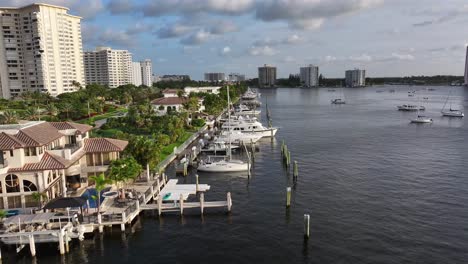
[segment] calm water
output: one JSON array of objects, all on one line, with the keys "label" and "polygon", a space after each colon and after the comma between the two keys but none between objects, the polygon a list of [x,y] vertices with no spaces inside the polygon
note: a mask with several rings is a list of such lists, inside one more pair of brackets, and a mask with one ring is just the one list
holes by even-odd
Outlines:
[{"label": "calm water", "polygon": [[[149,214],[143,217],[124,235],[117,229],[106,233],[103,240],[100,236],[73,245],[73,252],[62,258],[57,255],[56,246],[38,249],[38,262],[87,263],[289,263],[466,263],[468,259],[468,178],[467,174],[468,146],[464,141],[468,136],[466,120],[440,117],[440,111],[451,87],[436,87],[436,91],[418,91],[415,97],[406,96],[409,90],[420,90],[424,87],[398,87],[392,86],[330,91],[326,89],[279,89],[262,91],[262,100],[268,99],[275,125],[282,127],[274,142],[263,140],[256,155],[254,173],[250,180],[243,175],[228,175],[200,174],[200,182],[210,184],[212,188],[205,196],[206,201],[224,199],[226,191],[231,191],[234,203],[232,215],[226,215],[225,210],[208,210],[204,217],[200,217],[198,210],[189,212],[182,218],[177,215],[165,215],[160,219]],[[418,101],[425,104],[427,110],[425,114],[434,118],[433,125],[415,125],[408,122],[417,113],[403,113],[396,110],[396,105]],[[292,184],[292,176],[281,166],[280,141],[284,139],[292,153],[292,159],[298,161],[300,174],[296,185]],[[452,89],[452,108],[468,105],[468,90],[458,87]],[[311,238],[307,241],[303,241],[303,213],[311,214]],[[8,262],[31,263],[28,249],[18,256],[9,256]],[[289,211],[285,209],[285,190],[287,186],[293,186],[292,205]],[[347,105],[330,105],[330,99],[344,96]],[[193,175],[179,180],[194,183]],[[397,89],[391,94],[388,89]]]}]

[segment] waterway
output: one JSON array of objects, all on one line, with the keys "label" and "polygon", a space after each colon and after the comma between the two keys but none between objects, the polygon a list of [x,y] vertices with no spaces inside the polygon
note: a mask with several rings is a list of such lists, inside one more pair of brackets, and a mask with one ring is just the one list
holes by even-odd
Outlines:
[{"label": "waterway", "polygon": [[[440,112],[450,90],[452,108],[462,108],[468,104],[468,89],[460,87],[432,87],[434,91],[418,86],[379,86],[359,89],[287,89],[281,88],[261,91],[263,104],[268,100],[274,124],[281,127],[275,140],[263,139],[259,145],[259,151],[255,155],[254,172],[250,179],[244,175],[200,174],[200,181],[211,185],[211,190],[205,196],[205,201],[225,199],[226,192],[232,192],[233,212],[229,215],[222,209],[207,210],[202,218],[198,211],[187,211],[185,216],[165,215],[161,218],[147,213],[124,235],[117,229],[73,245],[71,253],[60,258],[56,246],[38,248],[38,258],[32,261],[26,249],[21,254],[4,256],[7,262],[26,263],[161,263],[466,263],[468,259],[468,177],[466,173],[468,156],[468,128],[466,120],[441,117]],[[427,109],[424,114],[432,117],[435,123],[428,125],[410,124],[409,120],[418,114],[397,111],[396,106],[405,103],[424,104]],[[299,176],[296,183],[282,165],[280,152],[283,139],[299,165]],[[310,213],[311,234],[308,240],[303,239],[303,216]],[[285,209],[286,189],[289,185],[293,188],[291,208]],[[346,100],[346,105],[332,105],[329,100],[340,97]],[[181,182],[195,183],[193,171],[187,178],[178,177]],[[408,97],[408,91],[416,90],[415,97]]]}]

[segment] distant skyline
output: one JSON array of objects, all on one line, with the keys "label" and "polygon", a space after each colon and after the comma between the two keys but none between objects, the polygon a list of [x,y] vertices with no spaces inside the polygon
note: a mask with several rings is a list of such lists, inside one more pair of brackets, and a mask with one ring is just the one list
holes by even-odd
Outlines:
[{"label": "distant skyline", "polygon": [[257,67],[266,64],[276,65],[279,78],[286,77],[291,73],[299,73],[299,67],[311,64],[317,65],[325,77],[344,77],[346,69],[363,68],[369,77],[446,74],[463,76],[464,72],[466,46],[468,35],[464,29],[468,21],[468,4],[462,0],[437,1],[433,0],[412,1],[402,0],[231,0],[142,0],[138,1],[122,0],[1,0],[0,6],[22,6],[35,2],[41,2],[69,7],[71,14],[82,16],[82,29],[84,50],[93,50],[97,46],[109,46],[116,49],[127,49],[133,54],[134,62],[148,58],[153,61],[153,70],[156,75],[173,74],[188,74],[194,79],[203,79],[203,72],[239,72],[250,78],[257,76]]}]

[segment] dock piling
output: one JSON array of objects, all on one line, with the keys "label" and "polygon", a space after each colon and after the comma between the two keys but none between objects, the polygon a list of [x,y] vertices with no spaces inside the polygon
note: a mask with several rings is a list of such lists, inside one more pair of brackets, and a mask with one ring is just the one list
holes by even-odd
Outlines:
[{"label": "dock piling", "polygon": [[180,194],[180,202],[179,200],[180,212],[181,216],[183,215],[183,211],[184,203],[183,194]]},{"label": "dock piling", "polygon": [[200,191],[199,190],[199,175],[198,174],[194,175],[196,176],[196,192]]},{"label": "dock piling", "polygon": [[231,194],[229,191],[227,194],[227,206],[228,212],[231,212],[232,202]]},{"label": "dock piling", "polygon": [[294,161],[293,173],[293,177],[296,178],[298,177],[298,165],[297,161]]},{"label": "dock piling", "polygon": [[307,240],[309,238],[310,234],[310,215],[308,214],[304,214],[304,236]]},{"label": "dock piling", "polygon": [[124,232],[125,230],[126,214],[125,212],[124,212],[122,212],[122,216],[121,231]]},{"label": "dock piling", "polygon": [[35,236],[31,235],[29,236],[29,240],[30,248],[31,256],[34,257],[36,256],[36,251],[34,237]]},{"label": "dock piling", "polygon": [[184,166],[183,169],[183,175],[184,177],[187,176],[188,172],[188,164],[186,161],[183,166]]},{"label": "dock piling", "polygon": [[286,207],[290,207],[291,199],[291,187],[287,187],[287,191],[286,189],[287,193],[286,202]]},{"label": "dock piling", "polygon": [[65,239],[65,249],[66,253],[69,253],[70,249],[69,244],[69,239],[68,232],[65,232],[64,241]]},{"label": "dock piling", "polygon": [[161,216],[162,210],[162,197],[159,193],[158,198],[158,215]]},{"label": "dock piling", "polygon": [[204,192],[200,193],[200,203],[201,215],[203,215],[204,211],[204,193],[202,193]]},{"label": "dock piling", "polygon": [[101,213],[100,215],[99,213],[97,216],[98,226],[99,224],[98,230],[99,228],[99,233],[103,233],[102,217]]},{"label": "dock piling", "polygon": [[65,254],[64,239],[64,233],[62,229],[61,229],[59,233],[58,231],[59,245],[59,250],[61,255]]},{"label": "dock piling", "polygon": [[287,166],[290,167],[291,156],[291,152],[289,150],[287,153]]}]

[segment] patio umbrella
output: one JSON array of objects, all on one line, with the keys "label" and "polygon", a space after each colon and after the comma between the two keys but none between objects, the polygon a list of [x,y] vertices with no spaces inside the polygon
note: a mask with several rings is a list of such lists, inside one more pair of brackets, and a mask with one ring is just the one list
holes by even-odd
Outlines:
[{"label": "patio umbrella", "polygon": [[81,207],[86,204],[87,199],[80,197],[60,197],[54,199],[50,201],[45,205],[43,209],[51,209],[68,208],[72,208]]}]

